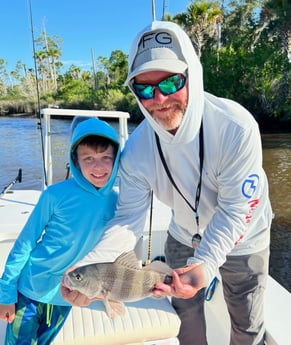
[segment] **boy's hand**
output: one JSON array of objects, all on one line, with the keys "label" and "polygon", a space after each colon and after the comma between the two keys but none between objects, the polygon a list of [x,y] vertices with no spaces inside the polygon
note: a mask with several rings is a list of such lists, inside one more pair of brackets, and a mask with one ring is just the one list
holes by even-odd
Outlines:
[{"label": "boy's hand", "polygon": [[82,294],[78,291],[76,290],[72,290],[67,287],[62,283],[61,288],[61,294],[64,299],[65,300],[69,303],[74,306],[86,306],[90,304],[91,302],[91,300],[86,296]]},{"label": "boy's hand", "polygon": [[15,317],[15,304],[10,304],[6,305],[4,304],[0,304],[0,319],[9,323],[11,323],[14,321]]},{"label": "boy's hand", "polygon": [[[89,305],[92,301],[97,300],[99,300],[99,298],[90,299],[85,295],[76,290],[72,290],[66,286],[64,282],[64,278],[63,277],[61,284],[61,294],[64,299],[65,300],[69,303],[74,306],[85,306]],[[65,272],[65,275],[72,271],[77,267],[75,266],[74,266],[70,268]]]}]

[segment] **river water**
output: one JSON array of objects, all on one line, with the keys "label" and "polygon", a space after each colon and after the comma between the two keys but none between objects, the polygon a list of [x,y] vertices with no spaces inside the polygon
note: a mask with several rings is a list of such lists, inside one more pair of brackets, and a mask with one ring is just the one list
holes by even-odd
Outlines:
[{"label": "river water", "polygon": [[[274,134],[262,134],[263,152],[263,160],[264,168],[268,177],[270,188],[270,197],[275,217],[272,224],[271,239],[270,273],[278,282],[291,292],[291,133],[278,133]],[[0,157],[1,161],[0,170],[0,191],[13,180],[17,176],[19,168],[22,168],[22,183],[14,186],[15,189],[40,189],[42,184],[42,156],[40,147],[41,137],[37,124],[38,120],[34,118],[20,117],[0,117]],[[56,173],[54,177],[54,182],[64,179],[66,175],[66,169],[67,155],[69,144],[70,120],[52,120],[54,166]],[[129,127],[129,133],[133,130],[135,126],[130,124]],[[113,127],[118,124],[112,123]]]}]

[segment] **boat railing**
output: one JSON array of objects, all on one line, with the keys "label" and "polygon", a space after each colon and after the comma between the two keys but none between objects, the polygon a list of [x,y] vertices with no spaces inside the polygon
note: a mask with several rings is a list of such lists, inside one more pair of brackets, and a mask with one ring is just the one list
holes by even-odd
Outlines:
[{"label": "boat railing", "polygon": [[121,148],[122,150],[128,137],[128,124],[127,122],[130,117],[129,113],[120,111],[106,111],[88,110],[72,109],[50,108],[44,108],[39,112],[43,118],[44,122],[44,131],[43,135],[44,147],[44,173],[47,177],[43,179],[43,190],[49,185],[53,184],[53,166],[52,153],[51,130],[51,117],[61,117],[59,118],[68,117],[96,117],[106,119],[119,119],[119,136]]}]

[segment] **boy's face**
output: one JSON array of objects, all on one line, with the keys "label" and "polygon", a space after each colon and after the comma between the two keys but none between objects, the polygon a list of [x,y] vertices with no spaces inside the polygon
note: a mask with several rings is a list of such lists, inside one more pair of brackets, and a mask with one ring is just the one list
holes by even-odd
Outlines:
[{"label": "boy's face", "polygon": [[79,166],[84,177],[92,184],[96,187],[99,188],[103,187],[109,179],[111,175],[114,163],[114,150],[112,145],[109,145],[105,151],[101,152],[99,150],[83,144],[79,144],[77,148],[77,152],[78,162]]}]

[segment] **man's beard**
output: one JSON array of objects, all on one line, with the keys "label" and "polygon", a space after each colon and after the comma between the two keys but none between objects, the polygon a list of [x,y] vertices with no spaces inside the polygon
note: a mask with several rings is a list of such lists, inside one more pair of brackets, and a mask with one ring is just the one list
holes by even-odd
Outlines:
[{"label": "man's beard", "polygon": [[151,109],[150,112],[154,120],[162,127],[166,130],[170,132],[173,131],[175,132],[180,126],[182,122],[186,108],[186,107],[182,108],[181,104],[176,104],[176,108],[174,111],[170,110],[161,115],[157,114],[156,115],[155,109]]}]

